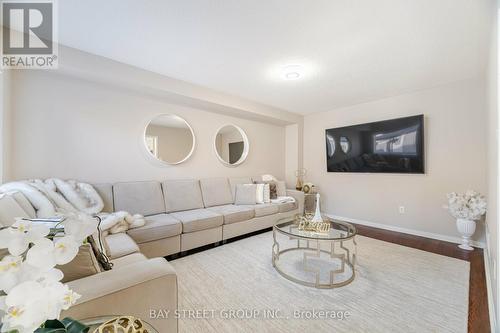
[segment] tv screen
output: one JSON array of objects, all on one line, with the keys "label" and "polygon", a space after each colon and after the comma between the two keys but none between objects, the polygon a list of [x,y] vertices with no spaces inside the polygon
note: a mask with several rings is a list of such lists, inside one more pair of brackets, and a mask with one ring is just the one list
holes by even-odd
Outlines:
[{"label": "tv screen", "polygon": [[326,131],[326,146],[327,168],[328,172],[390,173],[424,173],[424,115],[408,117],[351,126],[328,129]]}]

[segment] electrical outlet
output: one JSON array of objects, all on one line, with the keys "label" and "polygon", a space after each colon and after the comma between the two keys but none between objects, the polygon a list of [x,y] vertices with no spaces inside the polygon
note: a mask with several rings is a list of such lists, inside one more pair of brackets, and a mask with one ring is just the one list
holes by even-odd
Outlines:
[{"label": "electrical outlet", "polygon": [[401,214],[405,214],[405,206],[399,206],[399,213]]}]

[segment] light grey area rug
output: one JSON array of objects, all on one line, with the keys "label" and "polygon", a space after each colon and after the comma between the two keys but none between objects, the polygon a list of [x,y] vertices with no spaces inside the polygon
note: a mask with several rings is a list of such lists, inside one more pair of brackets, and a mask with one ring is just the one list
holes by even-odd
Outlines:
[{"label": "light grey area rug", "polygon": [[336,289],[318,289],[302,286],[285,279],[272,267],[271,258],[272,233],[268,232],[172,261],[178,275],[179,287],[179,332],[288,332],[449,332],[458,333],[467,331],[469,276],[469,263],[464,261],[360,236],[356,237],[358,244],[358,260],[355,280],[349,285]]}]

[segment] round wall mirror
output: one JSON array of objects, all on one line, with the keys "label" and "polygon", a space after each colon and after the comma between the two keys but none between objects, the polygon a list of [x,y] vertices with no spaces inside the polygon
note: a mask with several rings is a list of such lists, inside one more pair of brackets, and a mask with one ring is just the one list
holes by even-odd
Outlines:
[{"label": "round wall mirror", "polygon": [[347,154],[350,150],[351,146],[351,144],[348,138],[344,136],[341,136],[340,139],[340,145],[343,152]]},{"label": "round wall mirror", "polygon": [[150,121],[146,128],[144,135],[144,141],[146,148],[151,155],[160,161],[169,164],[178,164],[183,162],[191,156],[194,150],[195,144],[195,138],[194,133],[190,125],[182,118],[176,115],[168,114],[163,114],[157,116]]},{"label": "round wall mirror", "polygon": [[235,166],[241,164],[247,157],[249,149],[249,142],[246,134],[240,127],[233,125],[225,125],[218,130],[214,141],[214,149],[219,160],[224,164],[228,166]]}]

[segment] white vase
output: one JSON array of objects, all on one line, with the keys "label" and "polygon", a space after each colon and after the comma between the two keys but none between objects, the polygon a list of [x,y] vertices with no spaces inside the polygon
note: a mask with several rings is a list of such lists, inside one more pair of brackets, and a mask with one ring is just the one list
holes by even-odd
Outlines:
[{"label": "white vase", "polygon": [[474,234],[476,227],[476,222],[472,220],[462,219],[457,219],[456,223],[458,231],[462,236],[462,244],[459,245],[459,248],[466,250],[473,250],[473,246],[472,248],[471,243],[470,237]]}]

